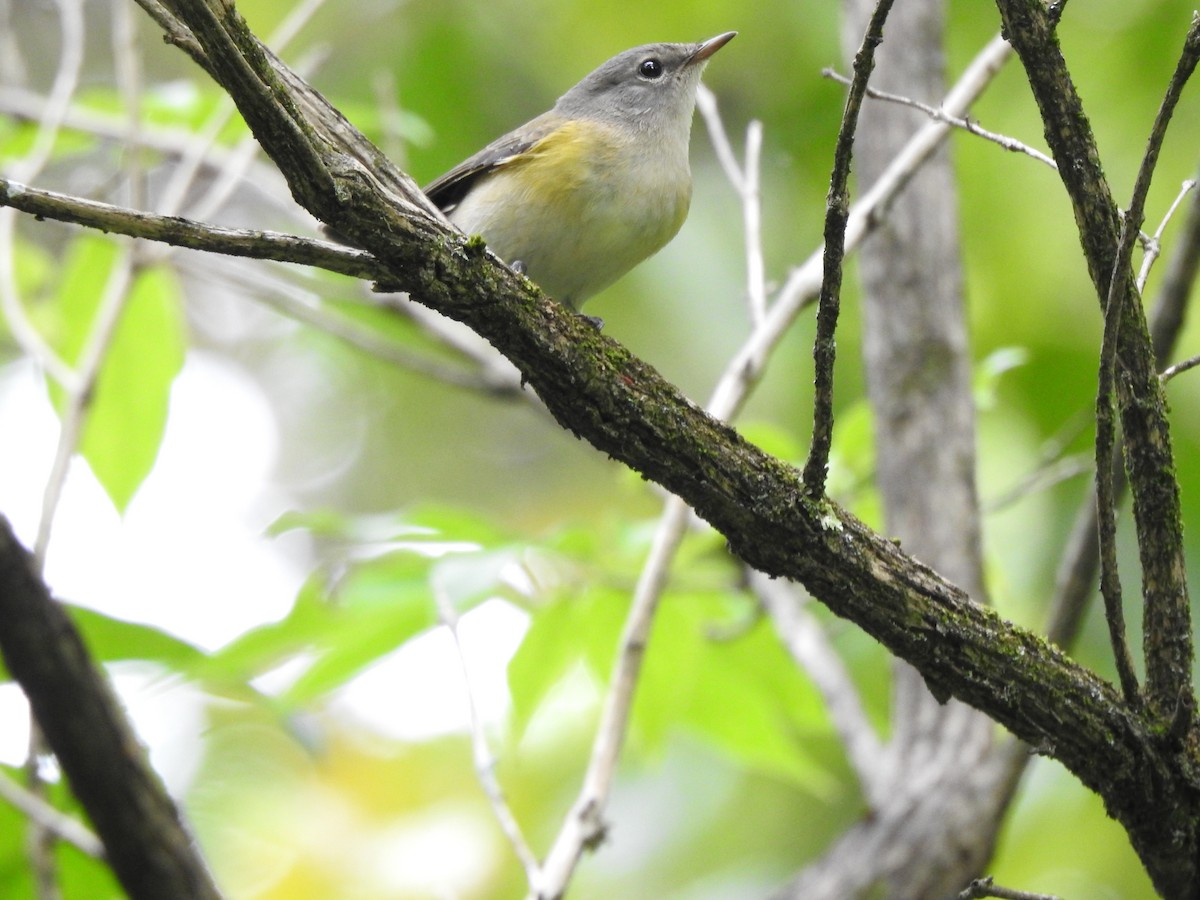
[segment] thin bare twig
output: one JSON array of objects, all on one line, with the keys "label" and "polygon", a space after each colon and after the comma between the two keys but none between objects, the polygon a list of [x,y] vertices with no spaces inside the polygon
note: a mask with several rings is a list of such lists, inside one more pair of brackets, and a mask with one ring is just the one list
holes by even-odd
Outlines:
[{"label": "thin bare twig", "polygon": [[[125,119],[115,114],[72,104],[62,118],[60,130],[77,132],[95,137],[103,141],[117,143],[126,149],[149,150],[171,159],[181,159],[194,152],[194,147],[200,142],[195,133],[181,128],[155,125],[143,121],[137,135],[128,135]],[[48,104],[47,97],[37,92],[14,86],[0,87],[0,113],[19,121],[39,122]],[[208,148],[201,164],[201,173],[215,177],[237,163],[237,150],[215,145]],[[263,185],[272,182],[283,183],[276,167],[259,164],[252,178],[243,179],[243,185],[257,192],[263,201],[275,203],[275,198],[263,190]],[[286,209],[295,210],[289,199]]]},{"label": "thin bare twig", "polygon": [[835,336],[840,308],[840,295],[849,211],[848,185],[853,147],[859,112],[874,63],[874,51],[883,39],[883,29],[893,0],[878,0],[853,65],[854,77],[849,90],[834,151],[834,165],[826,204],[824,262],[822,284],[819,300],[813,353],[815,366],[812,440],[808,458],[803,469],[803,480],[809,496],[815,499],[824,495],[833,430],[833,387],[836,346]]},{"label": "thin bare twig", "polygon": [[[204,265],[190,259],[181,259],[176,266],[193,278],[205,280],[227,289],[232,285],[251,296],[258,302],[293,320],[300,322],[387,363],[447,385],[483,393],[496,398],[521,399],[544,411],[535,394],[521,389],[519,375],[502,357],[490,356],[476,348],[471,352],[463,352],[434,335],[433,339],[464,358],[464,363],[454,363],[397,342],[379,334],[375,329],[340,314],[321,301],[313,291],[266,272],[259,267],[241,266],[222,266],[215,270],[210,264]],[[375,304],[403,315],[415,307],[410,303],[401,310],[393,298],[377,298]]]},{"label": "thin bare twig", "polygon": [[[59,63],[47,102],[39,121],[33,144],[28,154],[9,168],[14,180],[32,181],[48,161],[79,79],[83,58],[84,23],[81,0],[58,0],[61,41]],[[14,260],[15,221],[13,212],[0,210],[0,304],[12,334],[25,352],[38,362],[52,378],[68,388],[72,385],[75,377],[70,367],[45,341],[26,315],[17,287]]]},{"label": "thin bare twig", "polygon": [[1022,478],[1018,483],[1008,490],[983,504],[983,513],[994,514],[1034,494],[1045,491],[1063,482],[1091,473],[1093,469],[1093,460],[1085,454],[1081,453],[1060,457],[1042,465]]},{"label": "thin bare twig", "polygon": [[681,541],[690,512],[686,504],[671,496],[660,519],[646,563],[643,567],[619,643],[619,649],[588,766],[580,791],[546,858],[540,881],[531,885],[531,897],[540,899],[562,896],[581,853],[602,839],[605,831],[603,812],[610,793],[627,728],[637,682],[658,603],[669,575],[669,564]]},{"label": "thin bare twig", "polygon": [[1178,375],[1190,370],[1200,364],[1200,355],[1198,355],[1174,364],[1170,366],[1161,373],[1160,379],[1165,383]]},{"label": "thin bare twig", "polygon": [[844,663],[831,644],[817,619],[806,610],[801,600],[802,590],[796,585],[749,570],[749,584],[771,618],[797,665],[808,674],[821,697],[837,735],[857,778],[869,808],[878,809],[884,801],[885,784],[882,778],[884,748],[865,711],[860,694]]},{"label": "thin bare twig", "polygon": [[132,250],[128,245],[121,247],[110,272],[76,368],[77,382],[69,392],[61,418],[59,438],[50,474],[44,489],[42,508],[34,548],[34,555],[40,570],[44,565],[54,520],[72,458],[78,446],[93,398],[95,386],[128,299],[128,290],[134,275],[134,264]]},{"label": "thin bare twig", "polygon": [[[1078,633],[1087,604],[1093,595],[1099,551],[1095,481],[1079,507],[1056,574],[1054,597],[1045,630],[1048,640],[1068,648]],[[1200,193],[1192,191],[1185,220],[1150,315],[1150,329],[1155,357],[1163,360],[1171,357],[1184,323],[1184,314],[1192,293],[1191,289],[1200,268]],[[1127,487],[1122,466],[1122,451],[1118,445],[1109,464],[1113,470],[1114,494]]]},{"label": "thin bare twig", "polygon": [[180,48],[194,59],[200,60],[204,58],[205,54],[189,28],[165,6],[158,0],[136,0],[137,4],[164,30],[164,40]]},{"label": "thin bare twig", "polygon": [[[706,408],[714,415],[727,420],[735,417],[761,377],[768,359],[797,316],[817,298],[822,279],[822,249],[818,249],[790,273],[762,325],[754,330],[726,367]],[[943,122],[930,122],[917,132],[888,168],[852,206],[846,229],[846,248],[849,253],[882,221],[893,199],[900,193],[923,164],[949,136],[952,127]],[[997,34],[972,60],[941,104],[942,108],[953,115],[966,112],[1012,55],[1012,47]]]},{"label": "thin bare twig", "polygon": [[767,299],[765,268],[761,235],[761,157],[763,137],[763,127],[761,121],[753,120],[747,125],[745,156],[745,186],[743,199],[744,247],[747,263],[747,292],[751,313],[751,320],[756,327],[765,319]]},{"label": "thin bare twig", "polygon": [[[949,114],[944,107],[935,107],[912,98],[868,87],[866,93],[869,98],[902,105],[919,110],[935,121],[944,123],[994,143],[1006,150],[1024,154],[1056,170],[1058,165],[1052,158],[1038,150],[1014,138],[987,130],[968,117]],[[824,68],[821,75],[848,87],[852,80],[831,68]]]},{"label": "thin bare twig", "polygon": [[[998,145],[1008,151],[1024,154],[1056,170],[1058,165],[1051,157],[1014,138],[985,129],[967,116],[954,116],[947,113],[944,109],[927,104],[913,98],[867,87],[867,97],[915,109],[923,113],[935,121],[942,122]],[[1147,272],[1158,252],[1157,239],[1161,234],[1161,227],[1155,237],[1139,231],[1139,237],[1147,252],[1147,260],[1144,265]],[[822,76],[848,86],[852,80],[830,68],[822,69]],[[1163,224],[1168,221],[1174,209],[1174,204]]]},{"label": "thin bare twig", "polygon": [[1151,270],[1161,252],[1161,238],[1167,226],[1182,205],[1187,195],[1196,188],[1197,183],[1193,178],[1183,181],[1179,192],[1164,216],[1154,234],[1147,240],[1142,241],[1145,253],[1138,275],[1136,283],[1139,294],[1143,292]]},{"label": "thin bare twig", "polygon": [[1120,250],[1112,278],[1112,284],[1105,313],[1096,404],[1096,430],[1095,445],[1097,516],[1101,567],[1100,586],[1117,671],[1126,701],[1132,705],[1140,705],[1140,690],[1126,636],[1121,583],[1116,553],[1116,516],[1114,483],[1109,461],[1112,457],[1116,438],[1115,365],[1117,335],[1121,322],[1121,308],[1125,292],[1118,285],[1128,265],[1134,239],[1128,216],[1122,227]]},{"label": "thin bare twig", "polygon": [[143,155],[139,140],[143,120],[142,103],[144,90],[141,52],[132,6],[126,3],[117,3],[112,6],[112,30],[111,37],[115,79],[125,115],[123,126],[123,163],[129,187],[131,206],[142,207],[145,202],[145,191]]},{"label": "thin bare twig", "polygon": [[540,869],[536,858],[525,839],[495,774],[496,759],[489,746],[482,717],[479,712],[469,666],[462,644],[459,629],[460,617],[446,591],[435,582],[434,593],[440,619],[450,634],[466,687],[473,755],[477,778],[485,793],[497,821],[524,869],[528,883],[533,884],[538,880]]},{"label": "thin bare twig", "polygon": [[[564,889],[582,850],[604,835],[603,811],[613,779],[639,669],[660,594],[668,579],[671,562],[680,545],[689,521],[688,507],[675,496],[667,499],[627,617],[589,765],[576,800],[563,823],[544,865],[543,882],[531,887],[531,897],[552,897],[555,888]],[[764,320],[754,329],[723,371],[705,408],[713,415],[727,420],[735,419],[765,370],[766,363],[799,312],[812,303],[820,287],[821,257],[819,249],[790,276]],[[887,171],[852,207],[847,230],[847,249],[856,247],[883,217],[891,201],[950,133],[949,125],[932,121],[917,133]],[[998,36],[988,43],[969,65],[943,102],[944,109],[965,111],[984,90],[1012,53],[1010,46]]]},{"label": "thin bare twig", "polygon": [[409,166],[409,156],[408,147],[409,131],[405,117],[405,113],[399,101],[399,87],[394,71],[390,68],[379,68],[370,80],[380,121],[381,131],[380,146],[386,156],[402,169],[407,170]]},{"label": "thin bare twig", "polygon": [[4,774],[0,772],[0,797],[45,831],[51,834],[58,840],[67,842],[88,856],[99,859],[104,857],[104,847],[98,837],[81,822],[62,812],[39,796],[23,787]]},{"label": "thin bare twig", "polygon": [[207,252],[305,265],[361,279],[373,279],[383,274],[368,252],[336,243],[277,232],[227,228],[185,218],[155,214],[35,188],[0,177],[0,207],[6,206],[37,216],[76,224],[109,232]]},{"label": "thin bare twig", "polygon": [[[1200,19],[1194,19],[1178,63],[1153,125],[1145,154],[1136,179],[1132,199],[1123,219],[1117,257],[1113,265],[1105,309],[1097,402],[1096,468],[1101,570],[1101,589],[1118,673],[1126,700],[1133,705],[1139,703],[1140,694],[1130,652],[1126,641],[1122,600],[1115,545],[1115,495],[1110,461],[1115,443],[1115,388],[1117,337],[1121,324],[1132,251],[1144,214],[1144,207],[1166,131],[1182,91],[1200,59]],[[1147,615],[1151,614],[1152,598],[1147,597]]]},{"label": "thin bare twig", "polygon": [[715,95],[701,84],[697,96],[697,107],[704,121],[716,154],[728,181],[733,185],[741,201],[743,216],[744,251],[747,265],[747,300],[753,326],[758,327],[765,320],[767,309],[765,270],[761,236],[760,162],[762,143],[762,124],[752,120],[747,127],[745,150],[745,168],[739,166],[720,116]]},{"label": "thin bare twig", "polygon": [[958,894],[958,900],[977,900],[977,898],[999,898],[999,900],[1060,900],[1057,896],[1006,888],[995,884],[991,875],[972,881],[968,887]]}]

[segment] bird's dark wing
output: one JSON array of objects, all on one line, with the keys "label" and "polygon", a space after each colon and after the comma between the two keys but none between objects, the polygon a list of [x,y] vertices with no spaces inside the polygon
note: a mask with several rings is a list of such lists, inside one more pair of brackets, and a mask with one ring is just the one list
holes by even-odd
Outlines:
[{"label": "bird's dark wing", "polygon": [[498,139],[429,184],[423,190],[427,197],[445,213],[450,213],[477,181],[481,178],[519,157],[556,128],[559,121],[558,115],[546,113]]}]

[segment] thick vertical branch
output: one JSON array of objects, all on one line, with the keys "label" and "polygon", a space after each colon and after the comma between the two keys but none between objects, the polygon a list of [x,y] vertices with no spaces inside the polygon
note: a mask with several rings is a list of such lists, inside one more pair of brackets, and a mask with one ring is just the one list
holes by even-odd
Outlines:
[{"label": "thick vertical branch", "polygon": [[[1194,706],[1190,687],[1193,653],[1178,485],[1164,401],[1142,307],[1129,267],[1120,273],[1117,288],[1123,295],[1116,350],[1118,402],[1139,543],[1145,615],[1146,697],[1150,710],[1163,719],[1174,718],[1182,702],[1187,709]],[[997,0],[1006,34],[1023,63],[1043,120],[1046,137],[1072,204],[1088,268],[1102,305],[1106,302],[1117,260],[1120,230],[1118,212],[1102,170],[1095,139],[1055,37],[1049,13],[1040,0]]]},{"label": "thick vertical branch", "polygon": [[848,183],[858,117],[873,67],[875,50],[883,39],[883,27],[892,6],[892,0],[878,0],[853,64],[853,76],[845,105],[835,149],[833,170],[827,199],[825,224],[824,270],[817,315],[817,329],[814,341],[815,378],[814,397],[814,422],[812,443],[803,474],[805,486],[810,496],[818,497],[824,494],[833,426],[833,382],[836,353],[836,331],[839,312],[846,229],[849,211]]},{"label": "thick vertical branch", "polygon": [[[953,166],[947,151],[932,157],[894,204],[880,228],[863,245],[858,266],[863,282],[864,361],[874,424],[878,485],[884,501],[887,534],[982,602],[984,597],[978,500],[975,482],[975,434],[970,353],[965,319]],[[895,898],[951,897],[979,872],[990,853],[1003,803],[991,759],[992,722],[959,703],[938,703],[917,671],[901,662],[894,668],[890,735],[873,778],[878,784],[870,812],[789,887],[788,897],[841,899],[882,894]],[[943,0],[914,0],[899,6],[888,22],[888,41],[879,53],[876,86],[918,101],[934,100],[944,94]],[[862,114],[855,155],[860,183],[868,191],[923,121],[920,112],[892,104],[868,104]],[[870,0],[844,2],[846,51],[872,10]]]},{"label": "thick vertical branch", "polygon": [[[1096,497],[1094,486],[1081,505],[1070,533],[1056,577],[1055,603],[1047,618],[1047,637],[1055,644],[1069,649],[1077,636],[1093,593],[1099,556]],[[1200,264],[1200,191],[1193,189],[1182,228],[1176,238],[1150,319],[1150,330],[1155,358],[1162,361],[1171,358],[1184,324],[1184,316]],[[1115,498],[1126,488],[1122,464],[1123,452],[1118,444],[1109,462],[1113,477]]]},{"label": "thick vertical branch", "polygon": [[[1098,381],[1096,455],[1097,508],[1101,557],[1101,587],[1118,674],[1127,700],[1135,705],[1140,701],[1133,665],[1125,638],[1124,619],[1115,545],[1115,501],[1112,469],[1109,465],[1115,443],[1114,402],[1115,356],[1126,293],[1123,283],[1130,273],[1132,253],[1144,216],[1145,203],[1166,131],[1184,87],[1195,68],[1200,47],[1200,20],[1194,19],[1177,66],[1155,120],[1130,203],[1122,224],[1117,255],[1104,308],[1104,328]],[[1191,706],[1185,702],[1179,707],[1185,726],[1191,714]],[[1153,623],[1146,621],[1148,632]],[[1147,657],[1152,656],[1148,644]]]}]

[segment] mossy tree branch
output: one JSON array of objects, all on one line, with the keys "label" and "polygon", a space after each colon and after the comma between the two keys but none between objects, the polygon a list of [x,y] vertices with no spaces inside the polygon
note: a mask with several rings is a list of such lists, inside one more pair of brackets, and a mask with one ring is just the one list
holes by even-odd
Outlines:
[{"label": "mossy tree branch", "polygon": [[[1109,464],[1115,444],[1114,400],[1115,356],[1121,329],[1123,305],[1128,295],[1124,282],[1126,273],[1131,273],[1132,252],[1144,218],[1145,204],[1166,132],[1184,88],[1200,59],[1200,18],[1194,18],[1181,55],[1154,123],[1147,149],[1135,183],[1132,199],[1123,219],[1117,256],[1104,303],[1104,327],[1100,358],[1099,384],[1096,408],[1096,483],[1101,559],[1101,587],[1119,676],[1127,701],[1136,704],[1140,699],[1132,661],[1125,638],[1123,607],[1116,558],[1116,507],[1112,468]],[[1192,712],[1186,683],[1179,686],[1179,727],[1186,730]]]},{"label": "mossy tree branch", "polygon": [[854,76],[851,81],[834,151],[834,162],[826,204],[824,233],[823,274],[817,314],[817,329],[814,341],[814,423],[809,455],[804,468],[804,480],[811,497],[824,496],[833,431],[834,367],[836,357],[836,332],[840,309],[840,299],[845,250],[845,238],[849,209],[849,180],[859,113],[867,90],[867,83],[875,64],[875,50],[882,41],[884,26],[892,6],[891,0],[878,0],[853,64]]},{"label": "mossy tree branch", "polygon": [[[1186,745],[1162,739],[1161,722],[1134,711],[1107,683],[1029,632],[1004,621],[823,496],[810,496],[797,470],[768,455],[692,404],[650,367],[502,265],[481,244],[451,230],[411,183],[315,92],[260,45],[227,0],[140,1],[175,18],[171,35],[230,93],[260,143],[283,172],[298,203],[372,253],[388,273],[387,287],[405,289],[418,301],[475,329],[515,364],[563,427],[683,498],[728,539],[732,551],[768,575],[795,579],[837,614],[852,620],[920,671],[937,697],[955,696],[983,711],[1041,752],[1054,757],[1105,799],[1109,812],[1124,824],[1158,888],[1168,897],[1196,895],[1200,796],[1191,777],[1193,759]],[[1144,427],[1134,459],[1168,463],[1140,494],[1139,526],[1158,490],[1170,495],[1170,439],[1150,415],[1127,411],[1133,397],[1154,397],[1139,383],[1119,396],[1126,433]],[[1118,221],[1110,197],[1087,194],[1080,230],[1099,222],[1110,238],[1084,237],[1094,279],[1111,275]],[[1127,314],[1135,319],[1117,353],[1124,383],[1153,370],[1151,353],[1139,345],[1140,304],[1127,303]],[[1177,627],[1179,573],[1170,581],[1173,549],[1168,528],[1166,565],[1147,570],[1167,622]],[[1190,645],[1174,639],[1161,654],[1159,682],[1190,654]],[[1007,23],[1011,35],[1036,18]]]},{"label": "mossy tree branch", "polygon": [[1042,117],[1045,134],[1072,205],[1087,265],[1102,308],[1107,305],[1111,286],[1120,316],[1116,339],[1116,395],[1125,446],[1126,466],[1133,501],[1142,571],[1146,676],[1145,698],[1150,709],[1164,724],[1196,707],[1190,684],[1193,652],[1179,494],[1165,403],[1140,298],[1130,265],[1118,265],[1121,233],[1120,217],[1102,168],[1094,136],[1057,41],[1050,13],[1040,0],[997,0],[1006,36],[1020,57]]},{"label": "mossy tree branch", "polygon": [[[470,325],[516,364],[562,426],[682,497],[727,537],[733,550],[764,573],[796,579],[837,613],[851,619],[921,671],[936,694],[956,696],[984,710],[1028,742],[1054,756],[1105,797],[1126,827],[1144,832],[1133,841],[1140,849],[1174,842],[1157,824],[1165,804],[1180,808],[1180,777],[1147,722],[1125,706],[1109,686],[1030,634],[1003,622],[824,498],[807,497],[797,472],[754,447],[689,402],[647,365],[556,304],[483,251],[482,246],[451,231],[411,191],[399,199],[364,161],[378,158],[350,127],[329,128],[340,116],[305,116],[299,112],[328,105],[261,48],[230,5],[192,0],[172,6],[202,48],[217,80],[230,92],[260,142],[284,172],[298,201],[324,221],[373,252],[414,299]],[[1082,224],[1098,218],[1108,230],[1108,243],[1089,237],[1106,285],[1115,254],[1116,212],[1106,195],[1093,199]],[[1153,376],[1150,354],[1131,339],[1121,353],[1123,368]],[[1174,866],[1172,880],[1151,870],[1163,886],[1196,877],[1193,852],[1186,867]],[[1194,819],[1190,806],[1174,821]],[[1139,322],[1141,306],[1130,303]]]},{"label": "mossy tree branch", "polygon": [[136,900],[172,897],[182,900],[219,900],[220,896],[176,808],[123,715],[116,697],[88,654],[77,630],[63,607],[54,601],[37,572],[31,555],[19,544],[7,521],[0,516],[0,652],[9,671],[26,694],[41,729],[104,844],[105,856],[124,889]]}]

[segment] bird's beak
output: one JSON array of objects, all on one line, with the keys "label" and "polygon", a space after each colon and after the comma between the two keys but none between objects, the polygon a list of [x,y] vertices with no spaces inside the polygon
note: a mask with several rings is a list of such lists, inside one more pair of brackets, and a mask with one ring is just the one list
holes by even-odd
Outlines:
[{"label": "bird's beak", "polygon": [[702,42],[688,61],[688,65],[694,64],[706,61],[722,47],[737,35],[737,31],[731,31],[719,35]]}]

